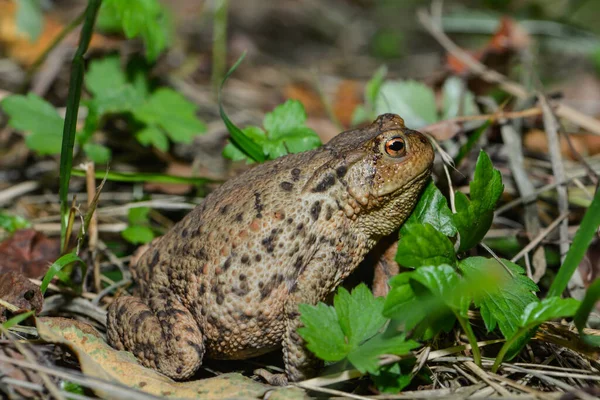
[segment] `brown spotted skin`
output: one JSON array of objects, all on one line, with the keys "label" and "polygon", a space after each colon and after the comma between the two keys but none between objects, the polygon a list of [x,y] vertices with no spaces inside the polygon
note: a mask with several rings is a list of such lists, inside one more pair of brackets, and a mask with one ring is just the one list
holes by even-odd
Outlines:
[{"label": "brown spotted skin", "polygon": [[[296,331],[300,325],[298,303],[314,304],[325,299],[359,263],[380,238],[398,228],[410,214],[429,176],[434,157],[432,146],[422,134],[405,128],[401,118],[392,114],[384,114],[368,127],[342,133],[321,148],[308,152],[290,155],[259,165],[224,184],[166,234],[153,242],[140,258],[132,273],[140,288],[140,297],[120,297],[108,308],[108,341],[117,348],[131,351],[144,365],[152,367],[175,379],[183,379],[193,374],[201,364],[204,356],[219,359],[243,359],[259,355],[283,346],[286,374],[292,382],[313,376],[319,364],[305,348]],[[403,138],[406,148],[405,156],[398,158],[390,157],[386,152],[385,143],[396,137]]]}]

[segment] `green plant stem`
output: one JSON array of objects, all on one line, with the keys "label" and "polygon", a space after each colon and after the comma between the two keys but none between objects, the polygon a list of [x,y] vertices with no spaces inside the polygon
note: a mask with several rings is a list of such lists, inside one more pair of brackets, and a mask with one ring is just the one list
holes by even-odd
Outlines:
[{"label": "green plant stem", "polygon": [[496,373],[510,348],[519,338],[521,336],[527,333],[531,326],[527,327],[518,328],[520,329],[515,333],[513,337],[506,341],[502,347],[497,355],[491,370],[494,373]]},{"label": "green plant stem", "polygon": [[477,339],[468,320],[456,313],[456,317],[466,335],[471,346],[474,361],[477,366],[481,367],[481,353],[477,343]]},{"label": "green plant stem", "polygon": [[[73,159],[73,150],[75,139],[77,118],[82,89],[84,73],[84,56],[88,49],[92,34],[96,17],[102,0],[89,0],[85,13],[85,17],[80,35],[79,45],[73,59],[67,102],[66,114],[61,147],[60,168],[60,187],[59,194],[61,205],[61,243],[65,243],[66,232],[69,208],[68,199],[67,199]],[[62,251],[63,253],[67,250],[63,247]]]},{"label": "green plant stem", "polygon": [[227,34],[228,0],[214,0],[213,36],[212,67],[212,74],[211,79],[215,97],[218,96],[219,89],[225,72],[227,51]]},{"label": "green plant stem", "polygon": [[44,51],[35,61],[30,68],[27,73],[27,82],[32,77],[35,72],[39,67],[45,60],[50,53],[61,43],[68,34],[72,32],[75,28],[81,24],[84,19],[86,15],[87,10],[82,13],[75,19],[62,29],[62,30],[53,40],[50,44]]},{"label": "green plant stem", "polygon": [[560,296],[567,287],[569,281],[579,265],[591,243],[600,224],[600,190],[597,189],[592,202],[586,212],[583,218],[579,228],[576,233],[562,265],[559,270],[548,292],[547,297]]}]

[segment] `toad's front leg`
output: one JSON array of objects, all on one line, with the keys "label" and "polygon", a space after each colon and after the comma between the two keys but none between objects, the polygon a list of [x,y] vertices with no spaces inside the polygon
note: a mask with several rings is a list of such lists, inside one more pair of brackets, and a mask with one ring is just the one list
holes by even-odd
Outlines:
[{"label": "toad's front leg", "polygon": [[108,330],[107,334],[109,343],[115,348],[132,352],[144,366],[154,368],[173,379],[184,379],[192,375],[200,366],[205,352],[202,333],[192,315],[179,301],[174,295],[158,295],[147,299],[130,296],[123,296],[116,299],[108,309],[107,326]]}]

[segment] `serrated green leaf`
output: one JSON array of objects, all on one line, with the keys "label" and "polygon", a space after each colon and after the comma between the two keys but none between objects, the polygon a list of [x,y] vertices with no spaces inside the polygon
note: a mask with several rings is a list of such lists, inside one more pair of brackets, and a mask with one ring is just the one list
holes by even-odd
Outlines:
[{"label": "serrated green leaf", "polygon": [[304,126],[307,118],[307,115],[301,102],[297,100],[292,100],[290,99],[274,108],[272,112],[266,113],[263,121],[263,125],[267,133],[269,139],[276,139],[286,135],[289,132],[299,127]]},{"label": "serrated green leaf", "polygon": [[436,186],[434,182],[430,181],[428,185],[422,194],[415,208],[405,225],[417,223],[423,224],[427,223],[432,225],[435,229],[447,236],[454,236],[457,232],[453,222],[452,212],[448,206],[446,198],[442,194]]},{"label": "serrated green leaf", "polygon": [[493,278],[497,283],[495,287],[479,287],[480,293],[474,298],[475,305],[480,308],[481,314],[488,331],[493,331],[497,325],[506,339],[512,338],[519,328],[520,318],[528,304],[538,300],[532,292],[538,290],[537,285],[524,275],[523,268],[507,260],[501,260],[511,271],[512,277],[497,260],[480,257],[469,257],[459,262],[458,267],[464,273],[465,277],[477,280],[484,275]]},{"label": "serrated green leaf", "polygon": [[297,153],[313,149],[318,147],[321,145],[321,141],[318,135],[311,129],[307,127],[299,127],[294,130],[290,131],[284,136],[275,139],[267,138],[263,144],[263,150],[269,159],[275,159],[284,155]]},{"label": "serrated green leaf", "polygon": [[31,223],[23,217],[17,215],[13,215],[3,211],[0,211],[0,228],[5,230],[11,234],[18,230],[30,227]]},{"label": "serrated green leaf", "polygon": [[64,123],[63,119],[52,105],[33,93],[25,95],[12,95],[5,98],[0,103],[4,111],[9,117],[9,125],[18,130],[29,132],[26,138],[26,143],[28,147],[42,155],[59,153],[61,148],[62,132]]},{"label": "serrated green leaf", "polygon": [[147,223],[149,220],[148,216],[150,211],[150,207],[135,207],[129,209],[128,214],[128,220],[131,225],[139,225]]},{"label": "serrated green leaf", "polygon": [[306,342],[306,347],[318,357],[323,360],[328,361],[339,361],[345,358],[349,351],[350,347],[345,341],[345,337],[338,320],[337,314],[334,308],[322,303],[320,303],[315,306],[302,304],[298,307],[301,314],[301,319],[304,326],[298,329],[298,333]]},{"label": "serrated green leaf", "polygon": [[141,130],[136,133],[136,138],[141,145],[147,146],[151,145],[164,152],[167,152],[169,148],[169,142],[167,137],[165,133],[161,130],[155,126],[147,126]]},{"label": "serrated green leaf", "polygon": [[117,89],[127,85],[128,84],[126,76],[121,67],[120,57],[116,56],[109,56],[94,60],[91,62],[85,77],[85,84],[89,92],[96,96],[114,92]]},{"label": "serrated green leaf", "polygon": [[87,143],[83,145],[83,149],[85,153],[94,163],[99,164],[105,164],[109,162],[112,154],[111,149],[103,145],[95,143]]},{"label": "serrated green leaf", "polygon": [[379,367],[380,356],[388,354],[391,355],[405,355],[414,349],[420,347],[419,343],[413,340],[406,340],[405,336],[398,334],[391,336],[384,333],[380,333],[362,345],[353,349],[348,355],[348,359],[356,369],[363,373],[369,372],[373,373],[377,371]]},{"label": "serrated green leaf", "polygon": [[377,115],[388,113],[394,113],[402,116],[407,126],[413,129],[417,129],[426,125],[435,123],[437,120],[435,96],[431,88],[422,83],[414,81],[387,81],[382,84],[377,98],[375,104],[375,110]]},{"label": "serrated green leaf", "polygon": [[541,300],[543,301],[534,301],[526,306],[520,318],[519,323],[519,327],[529,327],[537,325],[550,320],[561,318],[574,316],[580,304],[578,300],[571,298],[564,299],[557,297],[551,297]]},{"label": "serrated green leaf", "polygon": [[134,225],[126,228],[121,234],[124,239],[133,244],[144,244],[148,243],[153,240],[155,236],[153,231],[149,227],[145,226],[138,225]]},{"label": "serrated green leaf", "polygon": [[467,89],[464,81],[460,77],[452,76],[445,80],[442,90],[443,101],[442,120],[445,120],[459,116],[466,116],[478,114],[477,106],[475,102],[475,98],[472,92]]},{"label": "serrated green leaf", "polygon": [[36,42],[41,34],[44,24],[42,9],[40,0],[18,0],[17,5],[16,17],[17,29],[19,32],[27,34],[31,43]]},{"label": "serrated green leaf", "polygon": [[130,0],[126,1],[116,0],[104,0],[102,7],[101,13],[106,13],[119,21],[125,34],[128,38],[141,37],[145,43],[146,49],[146,55],[149,60],[155,60],[158,56],[167,46],[170,40],[170,29],[168,21],[168,10],[162,6],[157,0]]},{"label": "serrated green leaf", "polygon": [[452,265],[456,264],[456,256],[453,245],[445,235],[438,231],[430,223],[420,224],[415,223],[413,224],[405,224],[403,227],[397,250],[396,261],[403,266],[407,267],[436,266],[442,264],[447,264]]},{"label": "serrated green leaf", "polygon": [[477,245],[483,238],[491,226],[493,219],[493,214],[496,204],[502,193],[504,188],[500,172],[494,168],[489,157],[485,152],[481,151],[478,158],[473,181],[470,182],[470,202],[464,194],[456,193],[455,202],[457,213],[453,215],[453,221],[460,235],[460,242],[459,251],[465,251]]},{"label": "serrated green leaf", "polygon": [[133,111],[134,116],[139,120],[149,125],[157,125],[164,129],[168,137],[175,142],[180,143],[191,143],[194,136],[205,132],[206,126],[200,121],[196,115],[196,105],[190,102],[180,94],[168,88],[160,88],[151,95],[147,102]]},{"label": "serrated green leaf", "polygon": [[375,297],[364,283],[359,285],[350,293],[341,286],[334,298],[334,305],[338,318],[339,323],[347,339],[347,343],[352,347],[356,347],[366,340],[374,336],[382,327],[387,320],[382,314],[384,303],[384,297]]}]

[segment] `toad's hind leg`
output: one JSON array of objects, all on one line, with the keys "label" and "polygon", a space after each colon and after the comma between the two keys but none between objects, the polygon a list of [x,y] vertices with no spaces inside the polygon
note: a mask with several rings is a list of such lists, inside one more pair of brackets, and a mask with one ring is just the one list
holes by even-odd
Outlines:
[{"label": "toad's hind leg", "polygon": [[129,296],[118,297],[108,309],[107,326],[108,341],[115,348],[132,352],[141,362],[145,366],[153,368],[174,379],[184,379],[192,375],[200,367],[205,350],[202,333],[192,315],[174,296],[160,295],[145,299]]}]

